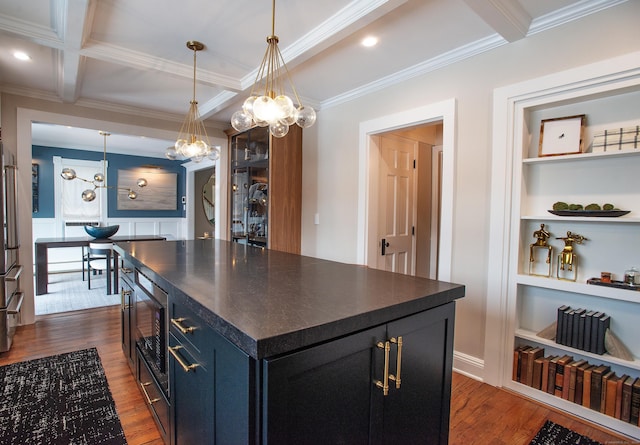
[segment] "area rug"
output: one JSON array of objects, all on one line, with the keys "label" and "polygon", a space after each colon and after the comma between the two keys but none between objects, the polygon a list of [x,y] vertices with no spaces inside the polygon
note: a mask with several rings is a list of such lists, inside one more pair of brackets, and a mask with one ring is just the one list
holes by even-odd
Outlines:
[{"label": "area rug", "polygon": [[593,440],[588,437],[579,434],[567,428],[547,420],[543,426],[536,435],[529,445],[602,445],[601,443]]},{"label": "area rug", "polygon": [[4,445],[75,444],[126,445],[126,440],[120,423],[102,365],[96,349],[92,348],[13,364],[0,367],[0,443]]}]

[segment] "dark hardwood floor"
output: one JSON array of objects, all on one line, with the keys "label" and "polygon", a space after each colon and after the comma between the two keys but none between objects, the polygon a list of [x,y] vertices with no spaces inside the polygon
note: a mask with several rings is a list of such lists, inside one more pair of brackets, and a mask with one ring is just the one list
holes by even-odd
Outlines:
[{"label": "dark hardwood floor", "polygon": [[[97,347],[129,445],[141,445],[146,444],[161,445],[162,441],[122,353],[120,342],[120,306],[102,308],[40,317],[35,324],[19,327],[10,352],[0,354],[0,365],[7,364],[90,347]],[[527,445],[547,418],[607,445],[637,444],[613,433],[581,421],[574,417],[546,407],[507,391],[490,386],[454,372],[452,397],[450,445]]]}]

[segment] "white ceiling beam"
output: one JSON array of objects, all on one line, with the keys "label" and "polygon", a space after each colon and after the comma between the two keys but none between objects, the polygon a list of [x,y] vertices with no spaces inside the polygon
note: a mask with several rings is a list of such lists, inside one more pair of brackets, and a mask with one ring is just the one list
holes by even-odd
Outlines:
[{"label": "white ceiling beam", "polygon": [[84,58],[80,53],[83,44],[90,31],[95,4],[89,0],[75,0],[72,5],[69,1],[52,2],[52,7],[57,8],[52,15],[58,23],[53,27],[59,30],[64,45],[62,50],[58,50],[56,56],[57,61],[56,68],[56,83],[57,93],[63,102],[74,103],[78,98],[84,70]]},{"label": "white ceiling beam", "polygon": [[527,34],[532,21],[532,17],[528,13],[517,0],[464,0],[467,5],[484,21],[506,40],[512,42],[524,38]]}]

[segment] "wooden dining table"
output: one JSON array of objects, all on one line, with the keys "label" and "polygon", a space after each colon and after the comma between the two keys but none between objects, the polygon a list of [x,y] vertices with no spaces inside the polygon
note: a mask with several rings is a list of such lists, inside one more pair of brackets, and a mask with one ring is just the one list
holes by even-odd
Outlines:
[{"label": "wooden dining table", "polygon": [[[48,248],[54,248],[77,247],[88,247],[90,242],[96,242],[113,243],[139,241],[164,241],[167,237],[152,235],[134,235],[130,236],[122,235],[113,237],[106,239],[95,239],[89,236],[73,237],[38,238],[35,242],[35,267],[36,285],[35,294],[40,295],[48,293]],[[114,266],[113,288],[117,291],[118,287],[118,276],[119,268]],[[118,264],[118,254],[114,249],[114,264]]]}]

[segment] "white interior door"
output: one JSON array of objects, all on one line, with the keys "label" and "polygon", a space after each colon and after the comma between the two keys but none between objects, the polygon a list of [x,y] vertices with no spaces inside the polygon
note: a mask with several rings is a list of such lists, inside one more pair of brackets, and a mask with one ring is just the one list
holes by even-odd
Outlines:
[{"label": "white interior door", "polygon": [[415,213],[414,190],[414,164],[416,148],[416,142],[389,135],[381,135],[380,140],[380,153],[378,213],[379,217],[378,226],[379,252],[377,264],[377,268],[389,271],[412,275],[415,273],[414,261],[414,217]]}]

